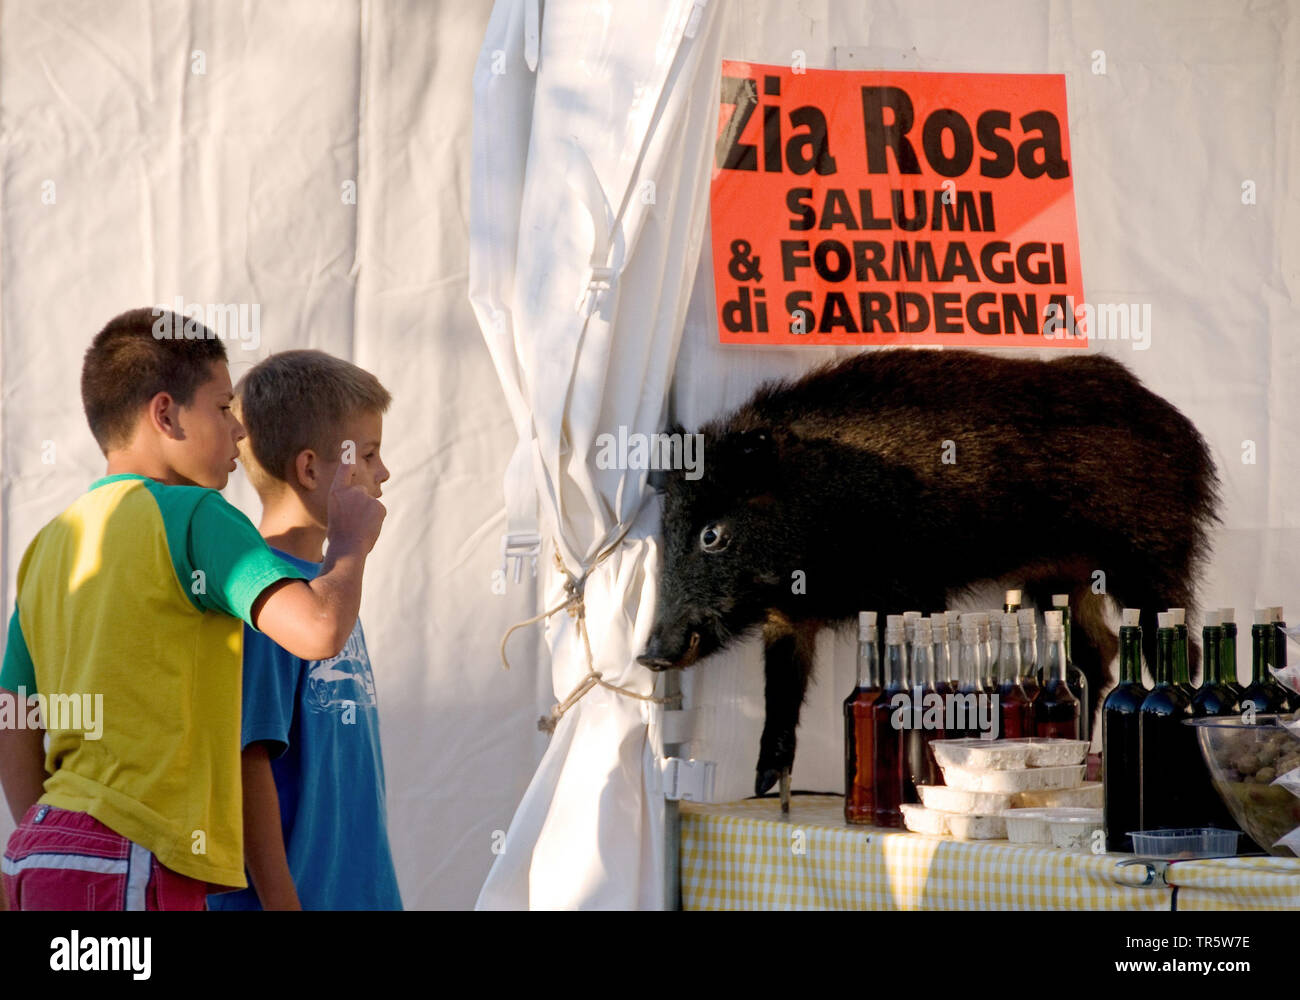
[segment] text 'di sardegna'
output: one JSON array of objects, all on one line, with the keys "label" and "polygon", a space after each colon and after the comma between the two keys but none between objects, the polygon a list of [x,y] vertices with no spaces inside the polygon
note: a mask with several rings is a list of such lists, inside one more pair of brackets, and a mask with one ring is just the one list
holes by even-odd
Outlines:
[{"label": "text 'di sardegna'", "polygon": [[1064,76],[806,70],[724,61],[711,196],[712,251],[720,339],[724,344],[905,344],[1026,347],[1087,347],[1075,211]]}]

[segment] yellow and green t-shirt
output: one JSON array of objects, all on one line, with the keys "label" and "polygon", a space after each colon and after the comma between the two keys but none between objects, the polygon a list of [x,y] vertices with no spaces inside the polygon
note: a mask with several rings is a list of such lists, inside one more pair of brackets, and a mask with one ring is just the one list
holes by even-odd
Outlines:
[{"label": "yellow and green t-shirt", "polygon": [[260,592],[278,580],[305,576],[273,553],[249,520],[214,490],[193,486],[171,486],[132,473],[103,477],[37,534],[21,560],[0,680],[1,688],[52,697],[81,696],[88,710],[102,694],[97,740],[82,718],[79,728],[56,728],[57,723],[77,722],[75,712],[49,713],[44,804],[90,814],[122,836],[147,848],[166,868],[217,885],[244,887],[240,766],[242,629]]}]

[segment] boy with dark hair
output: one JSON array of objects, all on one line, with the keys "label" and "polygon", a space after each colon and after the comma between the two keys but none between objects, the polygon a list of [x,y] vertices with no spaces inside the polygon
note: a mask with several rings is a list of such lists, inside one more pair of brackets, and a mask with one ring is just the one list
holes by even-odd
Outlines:
[{"label": "boy with dark hair", "polygon": [[106,475],[38,533],[22,558],[0,678],[0,697],[25,708],[27,696],[39,692],[47,706],[60,697],[103,697],[95,734],[68,713],[44,720],[50,748],[42,749],[42,730],[0,726],[0,782],[18,825],[3,855],[3,885],[18,909],[202,909],[211,888],[244,886],[239,747],[241,621],[303,657],[330,657],[342,650],[356,622],[365,559],[379,534],[384,507],[357,484],[355,466],[341,465],[329,492],[329,551],[321,573],[311,580],[273,554],[245,516],[220,497],[245,432],[231,410],[232,391],[223,345],[205,325],[148,307],[117,316],[95,337],[83,360],[82,391],[86,417],[107,461]]},{"label": "boy with dark hair", "polygon": [[[402,908],[387,835],[384,775],[374,681],[360,620],[341,654],[327,659],[308,659],[281,648],[270,638],[246,628],[243,667],[243,776],[246,861],[251,889],[210,897],[211,909],[369,910]],[[236,387],[235,411],[249,432],[241,444],[241,461],[264,506],[259,530],[278,556],[309,578],[319,572],[329,522],[328,485],[339,462],[355,456],[357,485],[377,499],[389,474],[380,457],[382,418],[392,397],[372,374],[320,351],[298,350],[274,354],[247,372]]]}]

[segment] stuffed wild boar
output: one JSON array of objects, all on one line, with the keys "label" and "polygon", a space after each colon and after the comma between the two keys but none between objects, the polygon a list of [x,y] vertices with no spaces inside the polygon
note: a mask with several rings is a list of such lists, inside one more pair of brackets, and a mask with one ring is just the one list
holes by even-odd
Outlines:
[{"label": "stuffed wild boar", "polygon": [[1118,640],[1105,621],[1105,600],[1140,609],[1146,657],[1155,663],[1156,612],[1172,606],[1192,609],[1197,572],[1207,553],[1207,531],[1216,519],[1217,477],[1207,446],[1191,422],[1168,402],[1146,389],[1122,363],[1104,356],[1075,354],[1049,361],[966,351],[875,350],[815,370],[798,380],[767,383],[734,413],[703,426],[703,476],[669,472],[663,484],[663,559],[653,628],[640,662],[654,669],[688,666],[760,628],[764,639],[766,716],[757,765],[756,793],[764,794],[793,763],[800,710],[813,666],[816,633],[825,626],[848,625],[864,609],[886,614],[944,609],[967,588],[991,579],[1022,588],[1028,601],[1046,609],[1054,592],[1071,595],[1073,657],[1088,679],[1095,711]]}]

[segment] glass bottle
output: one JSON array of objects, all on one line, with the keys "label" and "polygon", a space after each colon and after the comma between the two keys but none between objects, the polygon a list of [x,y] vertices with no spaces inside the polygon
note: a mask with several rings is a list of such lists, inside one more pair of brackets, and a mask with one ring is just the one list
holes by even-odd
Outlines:
[{"label": "glass bottle", "polygon": [[[1274,609],[1275,632],[1273,637],[1274,647],[1274,654],[1273,665],[1276,670],[1283,671],[1288,665],[1288,655],[1287,644],[1289,638],[1285,632],[1286,624],[1283,620],[1283,610],[1280,606]],[[1286,695],[1287,712],[1300,711],[1300,693],[1279,682]]]},{"label": "glass bottle", "polygon": [[981,680],[984,690],[989,693],[996,693],[999,683],[999,675],[997,671],[997,660],[1000,649],[1000,617],[997,611],[981,612],[981,637],[985,647],[985,673]]},{"label": "glass bottle", "polygon": [[1172,615],[1161,611],[1158,615],[1157,658],[1154,687],[1143,701],[1140,711],[1140,752],[1141,830],[1148,831],[1169,828],[1188,828],[1195,824],[1195,804],[1190,793],[1188,777],[1199,755],[1194,728],[1183,724],[1190,716],[1190,701],[1183,689],[1173,682],[1173,666],[1176,636]]},{"label": "glass bottle", "polygon": [[1037,737],[1079,739],[1080,717],[1080,702],[1068,686],[1067,675],[1068,661],[1066,652],[1062,614],[1058,609],[1045,613],[1044,679],[1042,691],[1034,703]]},{"label": "glass bottle", "polygon": [[949,735],[956,737],[978,738],[982,735],[979,726],[979,703],[985,695],[980,680],[984,670],[984,647],[979,638],[978,616],[974,612],[961,615],[960,628],[959,678],[954,716],[957,729]]},{"label": "glass bottle", "polygon": [[949,658],[950,680],[953,690],[956,691],[960,685],[960,663],[961,631],[960,627],[961,613],[954,611],[946,611],[945,615],[949,648],[948,654]]},{"label": "glass bottle", "polygon": [[1222,635],[1220,659],[1220,668],[1224,683],[1233,691],[1235,698],[1239,703],[1246,687],[1238,682],[1237,627],[1235,620],[1235,608],[1222,608],[1218,610],[1221,618]]},{"label": "glass bottle", "polygon": [[956,674],[956,667],[949,664],[949,640],[947,620],[943,612],[936,612],[928,619],[933,639],[933,654],[935,689],[947,705],[947,696],[957,689],[952,681]]},{"label": "glass bottle", "polygon": [[1036,612],[1034,608],[1022,608],[1017,612],[1017,616],[1020,639],[1021,661],[1021,681],[1023,689],[1032,702],[1038,695],[1041,689],[1041,683],[1039,677],[1039,663]]},{"label": "glass bottle", "polygon": [[[923,618],[915,622],[915,641],[911,663],[911,683],[912,707],[911,726],[907,731],[908,778],[912,789],[919,785],[932,786],[942,784],[941,773],[929,744],[934,740],[944,738],[943,699],[938,693],[934,673],[934,648],[930,620]],[[906,797],[904,801],[919,801],[919,793],[914,800]]]},{"label": "glass bottle", "polygon": [[844,702],[845,729],[845,820],[851,824],[870,824],[874,822],[875,804],[873,789],[874,751],[872,715],[874,705],[881,696],[880,667],[877,645],[876,612],[860,612],[856,684],[854,690]]},{"label": "glass bottle", "polygon": [[891,615],[886,618],[883,687],[882,693],[872,707],[872,738],[874,761],[872,776],[876,827],[903,828],[903,821],[900,805],[904,801],[905,785],[904,772],[905,758],[904,729],[894,724],[894,709],[907,700],[907,651],[903,616]]},{"label": "glass bottle", "polygon": [[1004,613],[1000,631],[1001,643],[998,664],[1000,682],[998,690],[1000,727],[999,736],[1003,738],[1027,738],[1037,735],[1033,704],[1023,688],[1020,649],[1020,640],[1017,617],[1014,613]]},{"label": "glass bottle", "polygon": [[1173,682],[1182,688],[1190,699],[1195,693],[1196,689],[1190,675],[1190,663],[1188,653],[1188,630],[1185,620],[1185,608],[1169,608],[1169,612],[1173,617],[1175,632],[1175,640],[1173,674]]},{"label": "glass bottle", "polygon": [[1107,852],[1132,853],[1133,847],[1130,832],[1141,829],[1140,804],[1140,708],[1148,692],[1143,683],[1141,662],[1142,634],[1139,609],[1124,609],[1120,634],[1120,680],[1104,701],[1102,711],[1102,775],[1104,795],[1104,820]]},{"label": "glass bottle", "polygon": [[[1219,612],[1207,612],[1203,629],[1203,682],[1191,699],[1191,713],[1194,718],[1234,715],[1238,712],[1238,702],[1232,691],[1222,680],[1220,655],[1222,646],[1222,632]],[[1194,800],[1197,814],[1194,821],[1201,825],[1230,830],[1238,829],[1234,819],[1214,787],[1211,772],[1200,754],[1193,768]]]},{"label": "glass bottle", "polygon": [[1275,656],[1274,639],[1277,633],[1273,619],[1273,612],[1271,608],[1255,610],[1255,621],[1251,629],[1252,651],[1252,681],[1241,696],[1240,709],[1244,711],[1252,704],[1257,714],[1270,714],[1287,711],[1287,691],[1271,675],[1268,669]]},{"label": "glass bottle", "polygon": [[1065,651],[1067,666],[1066,674],[1068,686],[1080,705],[1079,739],[1091,741],[1092,711],[1088,681],[1082,670],[1075,665],[1072,656],[1072,628],[1068,594],[1055,594],[1053,598],[1054,610],[1061,611],[1065,641]]}]

